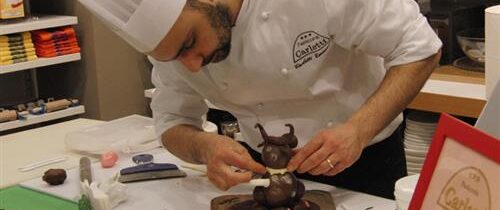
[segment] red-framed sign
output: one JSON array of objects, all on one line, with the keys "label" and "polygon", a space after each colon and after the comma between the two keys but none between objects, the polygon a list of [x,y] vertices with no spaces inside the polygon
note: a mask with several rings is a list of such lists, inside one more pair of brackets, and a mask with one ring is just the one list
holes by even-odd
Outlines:
[{"label": "red-framed sign", "polygon": [[482,132],[471,126],[447,114],[442,114],[422,170],[412,199],[408,210],[496,210],[500,209],[500,140]]}]

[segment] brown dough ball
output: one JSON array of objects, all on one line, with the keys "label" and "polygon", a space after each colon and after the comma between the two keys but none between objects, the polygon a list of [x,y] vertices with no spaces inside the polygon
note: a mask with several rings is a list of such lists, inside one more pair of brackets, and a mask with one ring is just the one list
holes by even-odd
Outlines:
[{"label": "brown dough ball", "polygon": [[63,183],[67,177],[66,172],[64,169],[50,169],[45,172],[43,177],[42,178],[44,181],[51,185],[59,185]]}]

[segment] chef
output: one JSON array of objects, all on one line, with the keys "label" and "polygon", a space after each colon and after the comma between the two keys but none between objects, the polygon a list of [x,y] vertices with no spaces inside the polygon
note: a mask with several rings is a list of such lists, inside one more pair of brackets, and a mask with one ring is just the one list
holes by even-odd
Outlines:
[{"label": "chef", "polygon": [[[412,101],[436,66],[440,56],[441,43],[413,0],[178,0],[79,0],[121,37],[138,50],[148,55],[154,66],[152,80],[156,88],[151,105],[157,133],[168,150],[185,161],[207,165],[209,180],[222,190],[250,180],[253,173],[265,173],[266,169],[251,157],[262,140],[254,124],[261,123],[271,135],[277,136],[288,132],[286,123],[294,124],[299,146],[288,166],[288,171],[297,171],[302,177],[389,198],[393,197],[395,181],[407,173],[401,137],[402,110]],[[202,131],[202,116],[209,110],[203,99],[208,100],[217,107],[233,114],[238,120],[245,144],[241,144],[227,137]],[[235,171],[234,166],[243,170]]]}]

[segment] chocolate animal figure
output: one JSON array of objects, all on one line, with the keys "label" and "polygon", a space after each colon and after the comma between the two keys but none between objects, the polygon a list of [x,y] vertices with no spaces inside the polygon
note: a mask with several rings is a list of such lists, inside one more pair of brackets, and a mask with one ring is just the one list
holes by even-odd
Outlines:
[{"label": "chocolate animal figure", "polygon": [[305,191],[304,184],[296,178],[294,174],[286,171],[286,167],[292,156],[292,149],[296,147],[298,143],[297,137],[294,134],[294,127],[290,124],[284,125],[290,128],[290,132],[282,135],[281,137],[268,136],[262,125],[256,123],[255,127],[259,129],[263,138],[264,142],[258,145],[259,147],[263,146],[262,157],[264,164],[269,168],[267,173],[261,178],[270,178],[270,185],[267,187],[255,187],[253,194],[254,200],[263,206],[270,208],[278,208],[282,207],[295,209],[293,207],[300,203]]},{"label": "chocolate animal figure", "polygon": [[262,155],[262,159],[266,167],[274,169],[282,169],[287,167],[288,163],[292,156],[292,149],[296,147],[298,143],[297,137],[294,134],[294,127],[290,124],[284,125],[290,128],[290,132],[282,135],[281,137],[268,136],[262,125],[256,124],[255,128],[259,128],[263,139],[263,143],[259,144],[258,147],[263,147]]}]

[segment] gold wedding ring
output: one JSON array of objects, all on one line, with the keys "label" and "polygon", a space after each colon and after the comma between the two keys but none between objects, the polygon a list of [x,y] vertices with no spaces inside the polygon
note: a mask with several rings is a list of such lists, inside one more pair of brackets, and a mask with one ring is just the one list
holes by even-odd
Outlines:
[{"label": "gold wedding ring", "polygon": [[331,169],[332,169],[336,166],[331,162],[331,160],[327,158],[326,161]]}]

